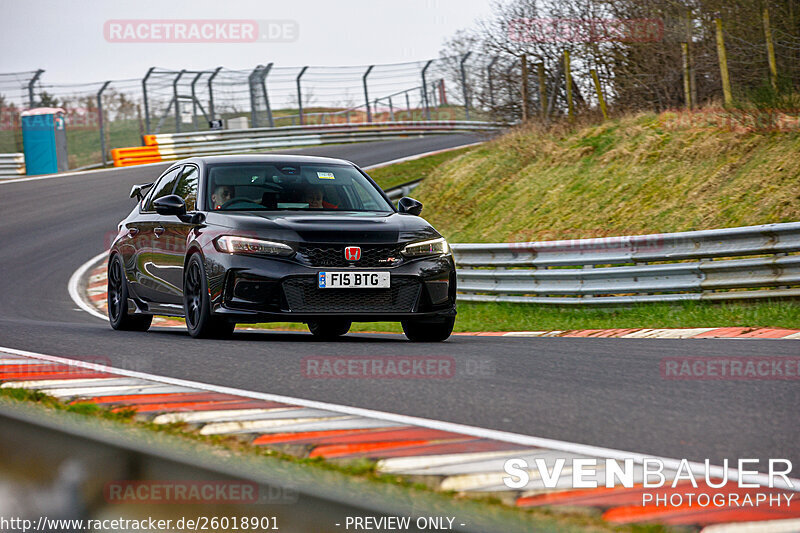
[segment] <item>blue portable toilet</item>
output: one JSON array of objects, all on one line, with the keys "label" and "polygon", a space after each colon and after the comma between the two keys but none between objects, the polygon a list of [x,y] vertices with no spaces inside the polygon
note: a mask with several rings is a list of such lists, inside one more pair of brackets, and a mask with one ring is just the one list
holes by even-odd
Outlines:
[{"label": "blue portable toilet", "polygon": [[68,160],[65,121],[65,111],[61,108],[35,108],[24,111],[20,114],[21,120],[26,171],[27,175],[51,174],[68,170]]}]

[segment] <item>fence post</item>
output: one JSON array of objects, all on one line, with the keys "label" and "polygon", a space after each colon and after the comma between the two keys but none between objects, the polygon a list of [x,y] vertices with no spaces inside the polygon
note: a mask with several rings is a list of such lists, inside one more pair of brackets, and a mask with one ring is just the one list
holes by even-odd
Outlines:
[{"label": "fence post", "polygon": [[248,76],[248,86],[250,98],[251,112],[251,127],[255,128],[258,127],[257,100],[257,95],[256,90],[261,71],[264,67],[262,65],[258,65]]},{"label": "fence post", "polygon": [[689,77],[690,97],[692,106],[696,106],[698,102],[696,83],[696,72],[694,64],[693,51],[692,47],[693,39],[693,31],[692,12],[691,8],[688,7],[686,17],[686,31],[687,53],[687,58]]},{"label": "fence post", "polygon": [[150,114],[146,83],[152,73],[155,69],[155,67],[150,67],[147,72],[145,76],[142,80],[143,99],[145,114],[145,133],[150,135]]},{"label": "fence post", "polygon": [[591,69],[590,72],[593,79],[600,107],[604,120],[607,120],[608,118],[607,108],[602,89],[597,71],[595,69]]},{"label": "fence post", "polygon": [[521,78],[522,76],[521,84],[522,106],[522,118],[524,122],[530,117],[529,100],[528,70],[527,56],[523,53],[521,56]]},{"label": "fence post", "polygon": [[262,72],[260,83],[263,95],[265,101],[265,105],[267,114],[268,123],[269,127],[274,127],[274,121],[268,94],[266,83],[266,79],[271,70],[273,66],[273,62],[269,62]]},{"label": "fence post", "polygon": [[395,121],[395,117],[393,107],[392,97],[390,95],[388,98],[389,109],[390,111],[390,119],[393,123]]},{"label": "fence post", "polygon": [[547,106],[546,78],[544,68],[544,64],[540,62],[537,65],[538,81],[539,85],[540,105],[542,118],[545,118],[546,114]]},{"label": "fence post", "polygon": [[365,102],[366,109],[367,115],[367,122],[370,123],[373,121],[372,115],[369,102],[368,87],[367,78],[370,73],[374,67],[374,65],[370,65],[365,72],[362,77],[363,86]]},{"label": "fence post", "polygon": [[223,67],[217,67],[213,72],[209,78],[207,83],[209,92],[209,115],[211,120],[215,120],[216,118],[215,110],[214,106],[213,89],[213,81]]},{"label": "fence post", "polygon": [[686,109],[691,110],[693,106],[691,90],[690,70],[689,63],[689,54],[688,43],[685,42],[681,43],[682,59],[683,73],[684,89]]},{"label": "fence post", "polygon": [[183,70],[181,70],[173,81],[173,96],[175,103],[174,105],[175,109],[176,130],[177,134],[181,132],[180,109],[180,105],[177,86],[178,82],[182,76],[186,72],[184,68]]},{"label": "fence post", "polygon": [[570,66],[570,55],[568,50],[564,50],[564,72],[566,84],[566,92],[568,111],[568,117],[571,122],[574,118],[574,110],[572,88],[572,82]]},{"label": "fence post", "polygon": [[192,81],[191,85],[192,105],[192,120],[194,131],[198,131],[197,118],[196,120],[197,103],[196,90],[195,86],[197,81],[207,72],[201,70],[195,77]]},{"label": "fence post", "polygon": [[33,77],[29,82],[27,88],[28,88],[29,106],[31,108],[33,108],[35,103],[34,98],[34,86],[36,82],[44,71],[43,69],[38,69],[35,73]]},{"label": "fence post", "polygon": [[299,124],[304,125],[303,107],[302,100],[301,82],[301,78],[308,68],[308,66],[304,66],[300,71],[296,78],[296,85],[298,101],[298,106]]},{"label": "fence post", "polygon": [[105,81],[97,93],[98,120],[100,137],[101,155],[101,162],[104,167],[106,163],[106,145],[105,138],[104,117],[102,101],[102,94],[111,82],[112,81]]},{"label": "fence post", "polygon": [[716,32],[716,40],[720,71],[721,75],[724,101],[724,105],[728,107],[732,105],[732,99],[731,88],[727,63],[727,56],[724,42],[722,22],[720,18],[715,18]]},{"label": "fence post", "polygon": [[764,7],[763,12],[763,21],[768,55],[768,59],[770,74],[770,79],[773,90],[777,90],[777,71],[776,62],[769,19],[769,14],[768,7]]},{"label": "fence post", "polygon": [[427,70],[430,66],[434,60],[429,60],[425,65],[422,70],[421,74],[422,80],[422,84],[423,102],[425,114],[425,118],[429,121],[431,118],[428,100],[428,93],[427,95],[428,88],[426,82],[426,74]]},{"label": "fence post", "polygon": [[462,86],[462,90],[464,102],[465,114],[465,120],[470,120],[469,109],[469,91],[467,86],[465,68],[465,63],[471,55],[473,53],[470,51],[465,53],[460,61],[460,70]]},{"label": "fence post", "polygon": [[495,64],[500,57],[495,55],[487,67],[487,77],[489,94],[490,108],[494,108],[495,104],[494,97],[494,92],[492,74],[492,69]]}]

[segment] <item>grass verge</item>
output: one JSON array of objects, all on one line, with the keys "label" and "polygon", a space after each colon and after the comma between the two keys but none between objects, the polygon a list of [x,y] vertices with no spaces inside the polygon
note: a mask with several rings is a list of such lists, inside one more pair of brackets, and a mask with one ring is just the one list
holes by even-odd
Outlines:
[{"label": "grass verge", "polygon": [[376,182],[379,186],[385,190],[414,180],[426,178],[436,172],[442,164],[446,163],[459,157],[470,151],[473,148],[463,148],[432,155],[421,158],[382,167],[370,170],[368,173]]},{"label": "grass verge", "polygon": [[[704,302],[658,303],[644,304],[626,307],[583,308],[503,303],[485,303],[463,302],[458,304],[458,314],[454,332],[566,330],[575,329],[727,327],[767,327],[800,329],[800,303],[786,300],[775,301],[716,303]],[[351,331],[366,331],[402,333],[400,323],[386,322],[354,323]],[[289,323],[268,323],[254,325],[259,328],[307,331],[305,324]]]}]

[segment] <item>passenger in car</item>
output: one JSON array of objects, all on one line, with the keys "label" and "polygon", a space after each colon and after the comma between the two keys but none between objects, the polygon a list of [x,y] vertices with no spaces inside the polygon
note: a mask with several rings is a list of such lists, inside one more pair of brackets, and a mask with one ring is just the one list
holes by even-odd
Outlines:
[{"label": "passenger in car", "polygon": [[213,205],[213,209],[218,210],[223,205],[234,197],[235,197],[235,188],[231,185],[218,185],[214,190],[211,196],[211,198]]}]

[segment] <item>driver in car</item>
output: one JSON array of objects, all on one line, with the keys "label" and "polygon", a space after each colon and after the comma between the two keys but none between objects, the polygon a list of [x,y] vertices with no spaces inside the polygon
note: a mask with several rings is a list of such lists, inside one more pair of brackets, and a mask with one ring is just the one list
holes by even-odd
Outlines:
[{"label": "driver in car", "polygon": [[304,198],[307,203],[309,208],[314,208],[337,209],[337,206],[324,200],[324,192],[322,186],[308,185],[304,191]]},{"label": "driver in car", "polygon": [[218,185],[214,190],[211,196],[213,207],[216,210],[220,209],[222,205],[231,200],[235,195],[235,191],[233,186],[229,185]]}]

